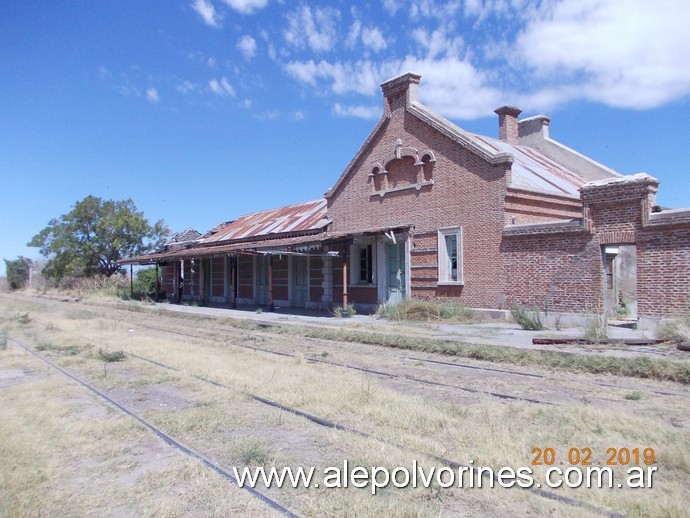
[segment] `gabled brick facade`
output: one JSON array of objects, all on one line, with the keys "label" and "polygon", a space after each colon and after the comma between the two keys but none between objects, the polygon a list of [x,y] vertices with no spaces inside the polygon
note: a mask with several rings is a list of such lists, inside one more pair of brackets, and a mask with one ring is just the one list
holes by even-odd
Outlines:
[{"label": "gabled brick facade", "polygon": [[505,309],[515,302],[566,312],[625,311],[630,318],[663,316],[690,310],[690,210],[652,212],[659,181],[645,174],[623,176],[549,138],[549,118],[542,116],[519,120],[517,107],[499,107],[499,139],[469,133],[427,109],[418,99],[420,76],[408,73],[383,83],[383,115],[355,156],[322,200],[244,216],[181,251],[167,251],[134,260],[169,264],[163,275],[166,288],[183,272],[187,288],[183,296],[220,302],[321,307],[352,303],[370,308],[406,297],[454,297],[475,308]]}]

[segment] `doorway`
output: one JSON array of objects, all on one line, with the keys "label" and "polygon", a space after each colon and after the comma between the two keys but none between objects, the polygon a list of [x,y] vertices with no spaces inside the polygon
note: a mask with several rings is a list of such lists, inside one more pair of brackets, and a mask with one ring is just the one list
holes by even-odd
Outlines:
[{"label": "doorway", "polygon": [[607,245],[603,247],[605,308],[608,318],[627,319],[637,319],[637,279],[636,256],[636,245]]},{"label": "doorway", "polygon": [[386,244],[387,271],[386,303],[395,305],[403,300],[405,293],[405,279],[406,275],[405,268],[405,248],[404,243],[399,243],[395,244]]}]

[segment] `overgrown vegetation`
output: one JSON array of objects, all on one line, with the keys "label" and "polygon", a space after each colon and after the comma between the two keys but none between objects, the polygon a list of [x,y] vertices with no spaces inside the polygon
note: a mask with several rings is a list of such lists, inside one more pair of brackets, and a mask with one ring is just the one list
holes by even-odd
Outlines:
[{"label": "overgrown vegetation", "polygon": [[[624,357],[584,355],[552,351],[534,350],[504,346],[484,345],[415,336],[395,335],[347,329],[334,329],[273,325],[260,327],[258,323],[244,320],[227,318],[220,320],[223,324],[242,329],[267,331],[272,333],[293,335],[311,338],[360,343],[407,350],[412,350],[475,359],[485,361],[543,368],[569,372],[586,372],[596,374],[608,374],[631,377],[671,381],[690,384],[690,363],[657,358],[641,357],[630,358]],[[175,318],[196,318],[192,315],[176,314]]]},{"label": "overgrown vegetation", "polygon": [[690,343],[690,314],[675,318],[662,320],[658,325],[655,333],[657,338],[675,344],[686,343]]},{"label": "overgrown vegetation", "polygon": [[66,277],[91,277],[99,274],[108,277],[122,270],[122,266],[118,261],[126,257],[137,255],[161,244],[168,231],[162,220],[151,225],[131,200],[116,201],[106,200],[91,195],[75,203],[72,210],[58,219],[52,219],[47,226],[32,238],[28,246],[40,248],[41,254],[48,258],[44,271],[44,275],[56,282]]},{"label": "overgrown vegetation", "polygon": [[535,330],[539,331],[544,329],[544,325],[541,319],[540,313],[538,308],[534,307],[530,309],[520,304],[514,303],[511,308],[511,314],[516,323],[524,330]]},{"label": "overgrown vegetation", "polygon": [[608,337],[608,320],[605,314],[602,312],[588,315],[584,324],[583,333],[584,338],[595,342],[607,339]]},{"label": "overgrown vegetation", "polygon": [[474,321],[478,319],[476,314],[460,302],[450,299],[431,300],[408,298],[396,304],[384,304],[378,307],[377,313],[379,316],[388,318],[397,321],[416,321],[427,322],[444,321],[465,322]]},{"label": "overgrown vegetation", "polygon": [[107,363],[124,361],[126,359],[126,355],[123,351],[119,350],[115,351],[110,351],[99,348],[97,356],[101,360]]},{"label": "overgrown vegetation", "polygon": [[28,286],[33,265],[33,261],[31,259],[21,256],[20,256],[15,260],[10,260],[4,259],[6,267],[6,279],[7,285],[10,290],[18,290]]},{"label": "overgrown vegetation", "polygon": [[356,310],[354,304],[350,303],[345,309],[341,306],[336,306],[331,309],[331,314],[337,318],[347,317],[351,317],[356,315]]}]

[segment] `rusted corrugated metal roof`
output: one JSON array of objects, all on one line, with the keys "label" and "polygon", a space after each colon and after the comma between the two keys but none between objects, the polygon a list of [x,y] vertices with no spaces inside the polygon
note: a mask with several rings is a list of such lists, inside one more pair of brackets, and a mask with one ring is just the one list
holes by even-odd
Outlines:
[{"label": "rusted corrugated metal roof", "polygon": [[514,145],[489,137],[477,135],[474,136],[497,152],[506,152],[513,155],[514,161],[512,165],[511,186],[529,190],[535,190],[579,197],[579,188],[586,182],[581,175],[561,165],[533,148],[519,145]]},{"label": "rusted corrugated metal roof", "polygon": [[199,243],[216,243],[241,239],[254,238],[280,234],[307,232],[321,229],[327,225],[326,212],[326,199],[321,199],[253,213],[242,216],[222,228],[217,232],[208,237],[201,239]]},{"label": "rusted corrugated metal roof", "polygon": [[306,246],[312,246],[319,247],[326,238],[325,234],[321,234],[258,240],[220,244],[212,246],[190,246],[189,248],[172,250],[132,257],[118,261],[119,264],[153,264],[157,262],[166,262],[184,259],[221,256],[233,253],[242,254],[254,254],[263,251],[270,253],[291,253]]}]

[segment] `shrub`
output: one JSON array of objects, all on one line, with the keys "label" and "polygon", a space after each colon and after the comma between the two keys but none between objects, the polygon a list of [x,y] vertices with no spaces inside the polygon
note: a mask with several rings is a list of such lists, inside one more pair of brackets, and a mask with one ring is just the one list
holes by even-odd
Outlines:
[{"label": "shrub", "polygon": [[474,312],[458,301],[450,299],[446,300],[441,299],[435,300],[430,300],[410,298],[403,300],[397,304],[384,304],[380,306],[377,311],[377,315],[398,321],[420,321],[424,322],[445,320],[466,322],[467,321],[475,320],[476,316]]},{"label": "shrub", "polygon": [[356,315],[356,310],[354,304],[350,303],[345,309],[341,306],[336,306],[331,309],[331,314],[337,318],[341,318],[345,316],[350,317]]},{"label": "shrub", "polygon": [[675,318],[662,320],[658,325],[655,333],[657,338],[672,343],[690,343],[690,314],[688,315]]},{"label": "shrub", "polygon": [[516,323],[524,330],[543,330],[544,327],[538,308],[535,307],[530,310],[524,306],[519,304],[513,304],[511,311],[512,316]]},{"label": "shrub", "polygon": [[125,353],[122,350],[110,352],[101,348],[99,348],[98,354],[98,358],[106,363],[125,361],[126,357]]},{"label": "shrub", "polygon": [[584,326],[583,334],[586,339],[594,341],[604,340],[608,338],[608,321],[606,315],[602,313],[597,314],[593,314],[587,317]]}]

